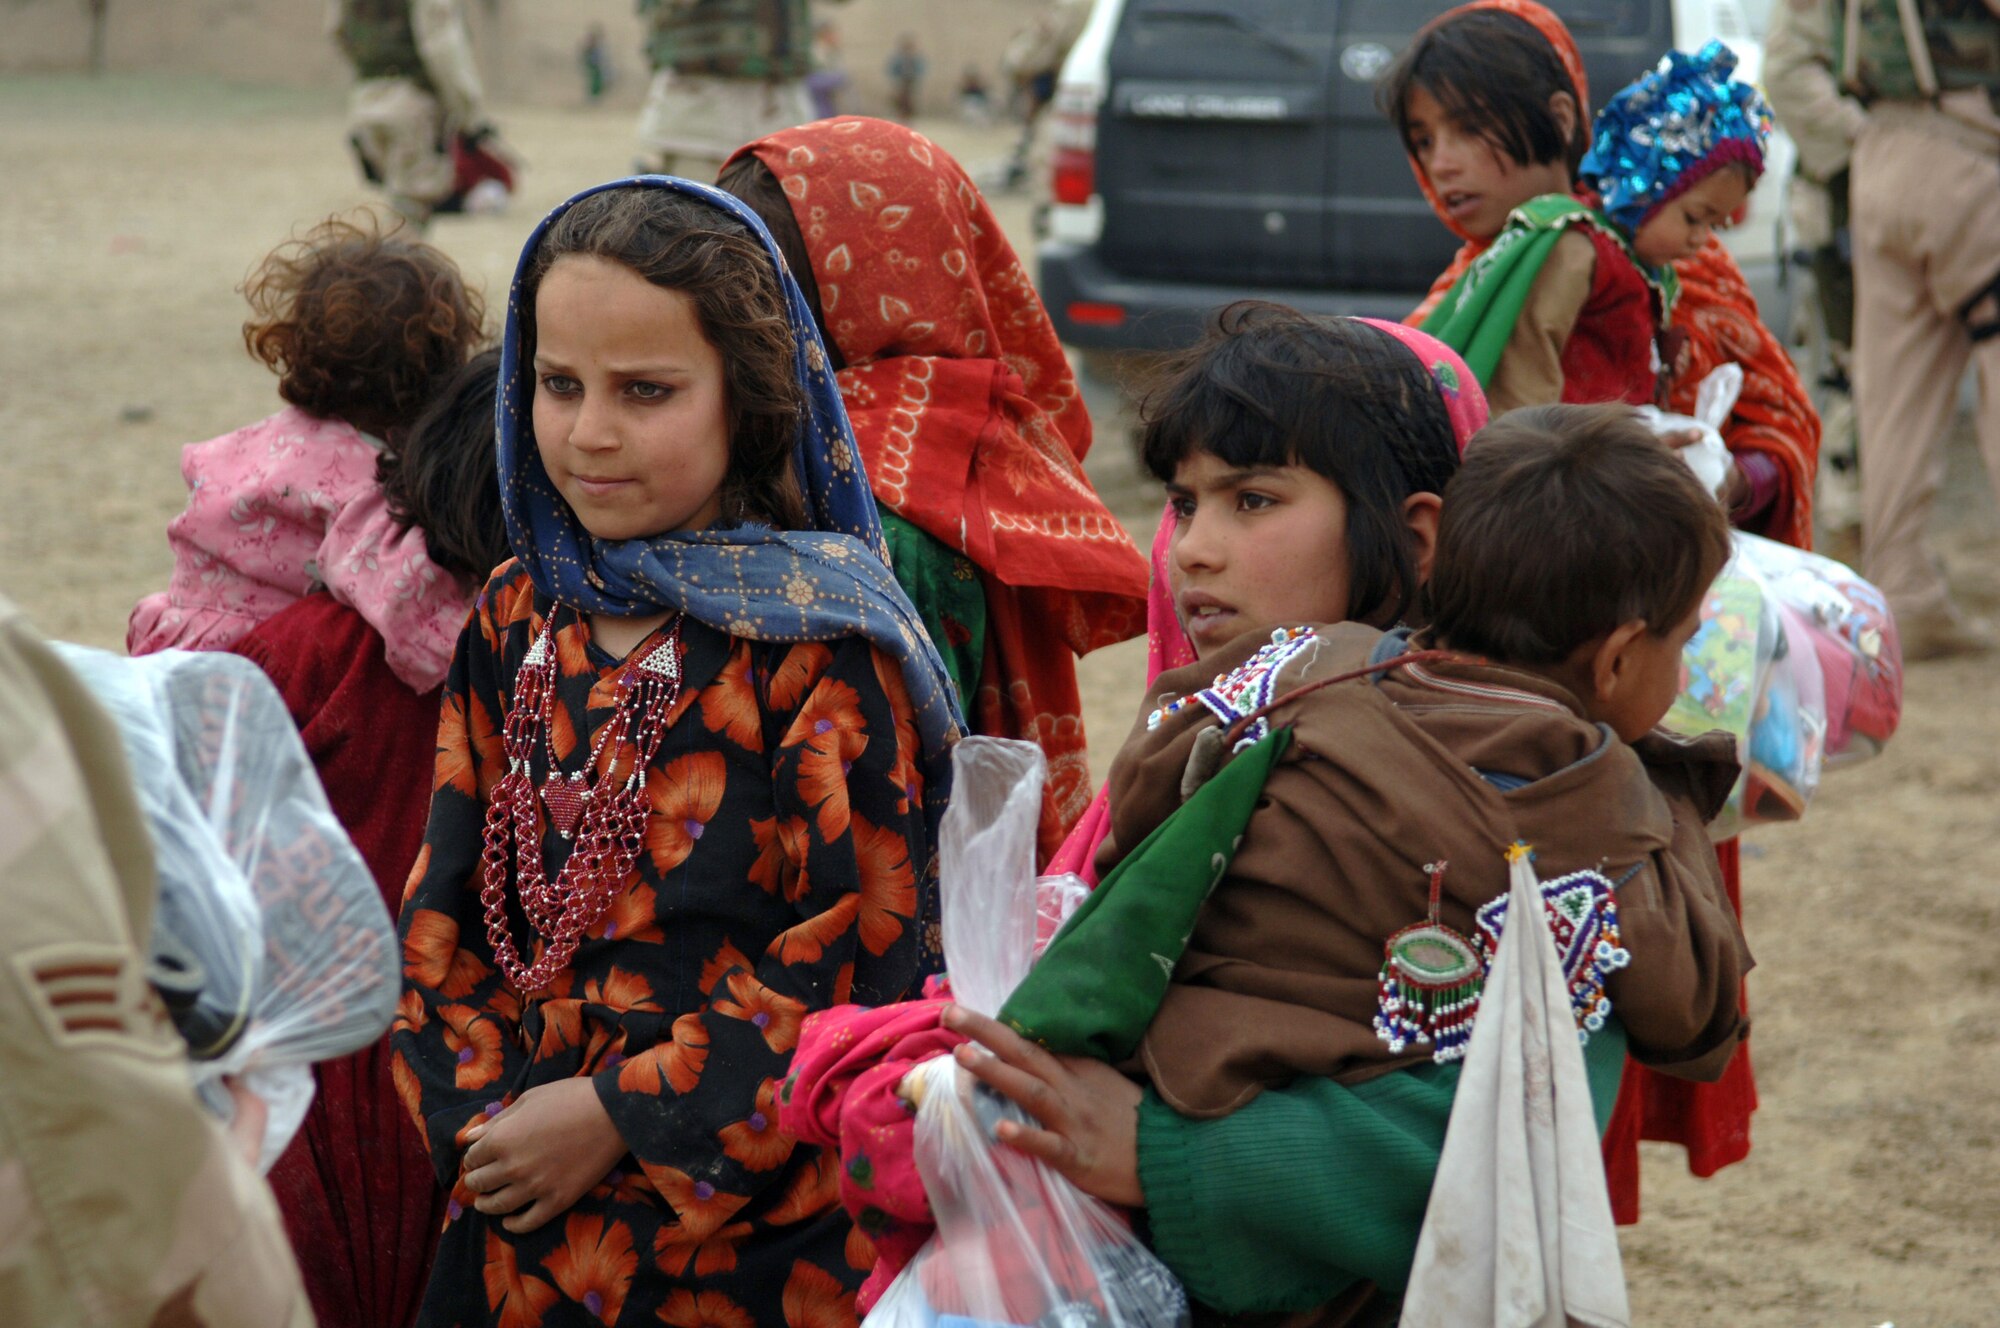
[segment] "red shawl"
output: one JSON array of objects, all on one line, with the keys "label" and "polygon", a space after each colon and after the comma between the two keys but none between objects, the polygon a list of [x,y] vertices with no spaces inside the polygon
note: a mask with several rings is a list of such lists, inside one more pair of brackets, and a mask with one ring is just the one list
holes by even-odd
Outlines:
[{"label": "red shawl", "polygon": [[1049,777],[1040,829],[1041,857],[1051,854],[1087,805],[1091,792],[1073,657],[1144,631],[1147,564],[1123,527],[1100,501],[1081,467],[1092,433],[1074,376],[1033,285],[977,188],[951,156],[912,130],[871,118],[843,117],[780,132],[745,147],[771,170],[790,199],[818,284],[828,332],[846,364],[837,376],[877,502],[971,559],[980,570],[989,613],[987,654],[968,717],[975,732],[1035,740],[1048,755]]},{"label": "red shawl", "polygon": [[[386,1038],[364,1051],[314,1067],[318,1091],[301,1131],[269,1174],[317,1319],[324,1328],[401,1328],[415,1322],[444,1214],[445,1196],[435,1182],[428,1151],[394,1092]],[[438,690],[419,695],[397,678],[386,663],[383,638],[359,614],[321,592],[307,596],[263,623],[232,649],[260,665],[282,693],[336,813],[373,873],[392,917],[399,912],[405,883],[422,844],[430,800],[440,700]]]},{"label": "red shawl", "polygon": [[[1731,451],[1760,450],[1776,458],[1788,481],[1778,506],[1766,517],[1766,535],[1810,547],[1812,479],[1816,466],[1820,427],[1786,352],[1758,319],[1754,299],[1729,253],[1713,237],[1700,255],[1676,264],[1681,286],[1671,323],[1688,334],[1669,386],[1669,407],[1686,411],[1703,376],[1716,365],[1733,360],[1744,365],[1746,385],[1723,435]],[[1675,1080],[1628,1061],[1617,1104],[1603,1143],[1615,1220],[1626,1225],[1639,1219],[1638,1143],[1642,1139],[1683,1144],[1692,1172],[1703,1177],[1748,1155],[1749,1120],[1758,1102],[1747,1039],[1718,1083],[1704,1084]],[[1549,41],[1587,106],[1588,93],[1579,52],[1562,20],[1532,0],[1474,0],[1434,20],[1433,26],[1473,10],[1498,9],[1528,20]],[[1466,241],[1407,323],[1418,324],[1485,247],[1451,223],[1414,158],[1410,160],[1419,184],[1441,221]],[[1737,842],[1731,839],[1717,847],[1725,884],[1740,917],[1740,867]]]},{"label": "red shawl", "polygon": [[[1785,482],[1775,506],[1763,516],[1758,533],[1804,549],[1812,546],[1811,506],[1821,424],[1787,351],[1759,318],[1755,300],[1733,258],[1716,238],[1697,255],[1674,264],[1681,285],[1670,323],[1686,336],[1669,378],[1667,408],[1690,414],[1702,379],[1721,363],[1738,362],[1746,373],[1743,391],[1722,434],[1731,452],[1760,451],[1776,462]],[[1576,87],[1580,105],[1588,106],[1588,87],[1577,46],[1558,16],[1533,0],[1474,0],[1434,19],[1431,28],[1473,10],[1501,10],[1531,23],[1548,40]],[[1423,302],[1405,321],[1417,325],[1485,247],[1450,220],[1418,163],[1409,159],[1421,191],[1443,224],[1465,242],[1446,271],[1437,278]]]}]

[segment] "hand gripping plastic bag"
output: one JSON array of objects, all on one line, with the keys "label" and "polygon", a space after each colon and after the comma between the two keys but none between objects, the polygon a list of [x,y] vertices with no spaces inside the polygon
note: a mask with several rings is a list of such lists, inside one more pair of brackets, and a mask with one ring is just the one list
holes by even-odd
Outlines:
[{"label": "hand gripping plastic bag", "polygon": [[[864,1328],[972,1328],[976,1325],[1017,1325],[1038,1328],[1179,1328],[1189,1322],[1188,1297],[1173,1276],[1141,1243],[1115,1209],[1082,1193],[1049,1167],[992,1139],[993,1125],[1018,1110],[983,1089],[948,1055],[923,1062],[905,1078],[903,1094],[916,1104],[915,1158],[938,1228],[869,1314]],[[1046,905],[1052,892],[1036,889],[1034,847],[1043,776],[1043,754],[1031,743],[976,737],[963,740],[954,753],[954,794],[941,831],[941,879],[945,957],[958,1001],[992,1015],[1032,963],[1038,925],[1038,893]]]},{"label": "hand gripping plastic bag", "polygon": [[222,1114],[229,1114],[223,1076],[241,1076],[271,1107],[260,1161],[266,1169],[289,1143],[312,1100],[311,1064],[357,1051],[381,1037],[393,1016],[402,977],[394,929],[373,876],[331,810],[284,702],[264,674],[250,661],[225,653],[166,651],[134,659],[65,643],[62,657],[117,722],[152,839],[159,887],[150,952],[155,981],[190,1049],[198,1091]]},{"label": "hand gripping plastic bag", "polygon": [[1683,652],[1683,685],[1662,724],[1680,733],[1725,729],[1736,739],[1743,773],[1710,831],[1725,838],[1753,825],[1795,820],[1803,815],[1826,766],[1851,763],[1876,753],[1894,732],[1901,714],[1902,666],[1895,624],[1879,591],[1838,561],[1737,531],[1732,556],[1703,601],[1698,629]]},{"label": "hand gripping plastic bag", "polygon": [[1721,497],[1733,462],[1721,432],[1741,392],[1744,376],[1741,365],[1725,362],[1703,379],[1697,391],[1695,414],[1691,416],[1670,413],[1651,406],[1637,407],[1638,414],[1653,432],[1665,436],[1691,431],[1699,435],[1699,440],[1681,447],[1678,453],[1712,496]]}]

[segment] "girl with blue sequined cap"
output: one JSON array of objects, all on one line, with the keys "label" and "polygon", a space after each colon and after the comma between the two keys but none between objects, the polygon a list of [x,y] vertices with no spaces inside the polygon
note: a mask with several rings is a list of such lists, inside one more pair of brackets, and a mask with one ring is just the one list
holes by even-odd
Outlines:
[{"label": "girl with blue sequined cap", "polygon": [[1670,51],[1654,70],[1612,96],[1595,120],[1591,147],[1580,167],[1582,182],[1599,194],[1603,210],[1630,241],[1642,264],[1658,269],[1701,251],[1713,234],[1743,209],[1762,171],[1771,124],[1770,112],[1753,86],[1730,78],[1738,62],[1727,46],[1713,40],[1694,56]]},{"label": "girl with blue sequined cap", "polygon": [[588,190],[554,211],[527,243],[508,304],[497,411],[501,504],[514,557],[490,577],[460,638],[444,691],[430,821],[401,915],[406,990],[392,1037],[395,1081],[451,1197],[420,1324],[848,1324],[867,1258],[839,1206],[831,1166],[778,1128],[775,1095],[808,1012],[841,1002],[888,1003],[912,994],[939,963],[934,848],[960,716],[941,662],[884,562],[878,515],[808,307],[763,224],[728,194],[683,180],[649,176]]}]

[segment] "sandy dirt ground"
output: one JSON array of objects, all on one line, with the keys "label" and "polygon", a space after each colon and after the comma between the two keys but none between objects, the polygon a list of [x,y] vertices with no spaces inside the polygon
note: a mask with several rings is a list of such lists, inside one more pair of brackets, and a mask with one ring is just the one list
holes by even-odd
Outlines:
[{"label": "sandy dirt ground", "polygon": [[[1890,752],[1870,765],[1832,774],[1803,824],[1759,831],[1746,848],[1746,924],[1761,965],[1751,985],[1761,1106],[1751,1159],[1706,1182],[1690,1179],[1677,1149],[1648,1148],[1643,1223],[1624,1237],[1635,1311],[1642,1324],[1963,1328],[2000,1323],[2000,917],[1995,792],[2000,789],[2000,664],[1976,660],[1912,668],[1904,727]],[[170,563],[162,529],[184,502],[177,450],[274,410],[272,379],[241,350],[238,282],[268,247],[298,227],[363,198],[342,147],[336,95],[235,89],[129,76],[101,83],[59,78],[0,79],[0,493],[0,583],[50,634],[117,648],[132,601],[165,582]],[[528,161],[523,202],[509,217],[441,220],[433,235],[498,302],[530,219],[574,189],[621,172],[632,150],[623,113],[540,110],[498,116]],[[1987,487],[1962,440],[1954,453],[1944,544],[1963,597],[1984,612],[2000,607],[2000,540]],[[1143,648],[1129,643],[1085,662],[1088,717],[1099,774],[1129,721],[1143,678]],[[1159,495],[1139,482],[1116,427],[1104,428],[1093,468],[1121,515],[1148,534]],[[1002,156],[1008,131],[926,125],[973,166]],[[1027,204],[1002,199],[1003,222],[1025,244]]]}]

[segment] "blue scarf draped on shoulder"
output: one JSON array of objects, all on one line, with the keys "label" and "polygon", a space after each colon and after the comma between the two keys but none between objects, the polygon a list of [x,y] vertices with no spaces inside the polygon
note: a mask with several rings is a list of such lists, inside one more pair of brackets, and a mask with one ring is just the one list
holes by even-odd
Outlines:
[{"label": "blue scarf draped on shoulder", "polygon": [[[637,176],[586,189],[551,211],[525,244],[508,298],[496,401],[502,512],[512,548],[541,592],[579,612],[634,617],[675,610],[729,635],[760,641],[801,642],[861,636],[897,661],[913,707],[923,747],[924,805],[932,855],[950,784],[950,748],[963,730],[961,712],[944,666],[915,609],[890,572],[878,514],[843,405],[807,303],[763,223],[743,203],[714,188],[673,176]],[[781,277],[795,349],[795,369],[808,401],[793,457],[813,529],[787,532],[752,523],[615,541],[595,539],[580,523],[544,471],[532,430],[533,368],[523,358],[522,285],[541,240],[555,220],[586,196],[626,186],[675,190],[707,203],[738,221],[760,242]]]}]

